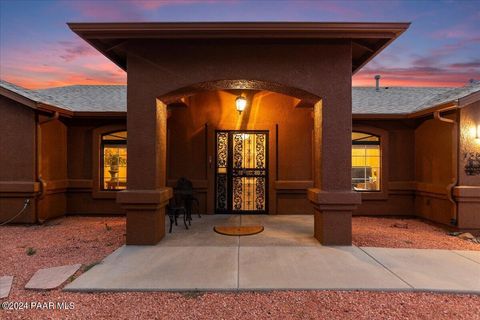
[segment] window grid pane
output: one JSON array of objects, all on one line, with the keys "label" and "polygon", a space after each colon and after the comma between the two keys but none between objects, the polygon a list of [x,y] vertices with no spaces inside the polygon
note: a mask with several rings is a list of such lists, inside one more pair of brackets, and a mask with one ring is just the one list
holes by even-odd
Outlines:
[{"label": "window grid pane", "polygon": [[102,136],[102,144],[101,149],[102,159],[102,173],[102,190],[122,190],[126,189],[127,183],[127,149],[126,140],[127,134],[125,130],[120,132],[115,132],[106,134]]},{"label": "window grid pane", "polygon": [[380,141],[379,137],[374,135],[354,132],[352,134],[352,189],[358,191],[380,191],[381,173],[381,162]]}]

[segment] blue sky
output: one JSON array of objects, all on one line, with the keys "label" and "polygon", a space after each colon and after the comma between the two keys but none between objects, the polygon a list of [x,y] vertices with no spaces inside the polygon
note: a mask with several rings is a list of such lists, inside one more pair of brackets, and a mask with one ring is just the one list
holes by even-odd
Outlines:
[{"label": "blue sky", "polygon": [[471,78],[480,79],[480,0],[456,1],[307,1],[269,0],[244,1],[210,0],[167,0],[163,1],[147,0],[68,0],[64,1],[36,0],[0,0],[0,78],[31,88],[38,88],[74,84],[108,84],[125,83],[125,73],[79,38],[66,27],[66,22],[159,21],[356,21],[413,22],[409,30],[359,72],[353,79],[353,85],[374,85],[373,74],[382,74],[382,85],[421,86],[461,86]]}]

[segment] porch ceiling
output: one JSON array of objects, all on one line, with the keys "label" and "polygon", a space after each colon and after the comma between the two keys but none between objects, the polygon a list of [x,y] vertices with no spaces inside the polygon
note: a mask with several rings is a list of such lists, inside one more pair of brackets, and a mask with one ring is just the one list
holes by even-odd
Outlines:
[{"label": "porch ceiling", "polygon": [[411,23],[384,23],[306,22],[194,22],[169,23],[163,22],[159,23],[68,23],[69,27],[78,35],[123,69],[126,70],[126,52],[124,46],[129,39],[249,39],[258,39],[264,41],[268,39],[296,40],[319,39],[327,40],[348,39],[352,40],[352,73],[356,72],[408,28]]}]

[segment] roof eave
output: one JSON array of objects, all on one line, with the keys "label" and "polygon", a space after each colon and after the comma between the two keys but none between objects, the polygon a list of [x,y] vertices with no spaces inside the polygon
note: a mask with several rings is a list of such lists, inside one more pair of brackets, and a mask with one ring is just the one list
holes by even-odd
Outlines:
[{"label": "roof eave", "polygon": [[399,35],[409,27],[410,23],[353,22],[146,22],[124,22],[96,23],[72,22],[67,24],[71,30],[78,34],[91,35],[95,34],[107,38],[163,38],[168,39],[179,38],[189,39],[196,38],[200,39],[213,38],[259,38],[264,39],[266,35],[269,38],[330,38],[334,37],[351,38],[376,37],[380,35],[389,36],[393,34]]},{"label": "roof eave", "polygon": [[352,115],[352,119],[357,120],[389,120],[404,119],[408,119],[408,114],[399,114],[379,113],[353,113]]},{"label": "roof eave", "polygon": [[[352,61],[352,73],[354,74],[399,36],[408,29],[411,23],[380,23],[362,22],[358,23],[346,22],[232,22],[181,22],[147,23],[143,22],[131,23],[76,23],[67,23],[69,28],[121,68],[126,71],[126,59],[116,52],[114,47],[121,46],[128,39],[254,39],[378,39],[378,44],[373,48],[369,48],[358,60]],[[101,39],[117,40],[113,46],[105,47]]]},{"label": "roof eave", "polygon": [[480,101],[480,88],[479,90],[468,95],[460,98],[458,100],[458,106],[461,108],[465,106],[469,105],[478,101]]},{"label": "roof eave", "polygon": [[4,96],[10,99],[28,107],[35,110],[44,112],[53,113],[57,112],[63,116],[72,116],[73,113],[71,111],[61,108],[34,100],[27,97],[14,91],[8,89],[4,87],[0,87],[0,95]]},{"label": "roof eave", "polygon": [[19,103],[24,105],[33,109],[37,109],[37,102],[18,93],[8,89],[4,87],[0,87],[0,95],[4,96]]},{"label": "roof eave", "polygon": [[126,117],[127,113],[126,111],[76,111],[74,112],[73,113],[73,117],[86,118],[106,118],[104,117],[113,118],[122,118]]},{"label": "roof eave", "polygon": [[454,100],[443,103],[433,106],[425,109],[410,113],[407,118],[417,118],[427,116],[434,113],[434,112],[441,111],[448,111],[453,110],[458,108],[458,102],[457,100]]}]

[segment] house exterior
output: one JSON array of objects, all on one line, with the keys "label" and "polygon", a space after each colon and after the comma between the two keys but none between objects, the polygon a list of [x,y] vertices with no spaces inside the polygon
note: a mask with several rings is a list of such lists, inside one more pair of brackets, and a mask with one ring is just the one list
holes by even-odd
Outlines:
[{"label": "house exterior", "polygon": [[72,86],[39,90],[28,90],[4,81],[0,82],[0,223],[15,215],[22,207],[26,198],[31,200],[27,208],[14,222],[34,223],[65,215],[127,214],[127,244],[156,244],[164,235],[164,214],[177,178],[186,177],[192,181],[202,213],[307,214],[315,214],[315,236],[322,244],[351,244],[351,215],[395,215],[418,216],[462,230],[480,231],[480,83],[473,81],[462,88],[399,88],[375,87],[351,88],[351,76],[408,28],[408,24],[392,23],[81,23],[69,25],[71,29],[127,72],[128,86]]}]

